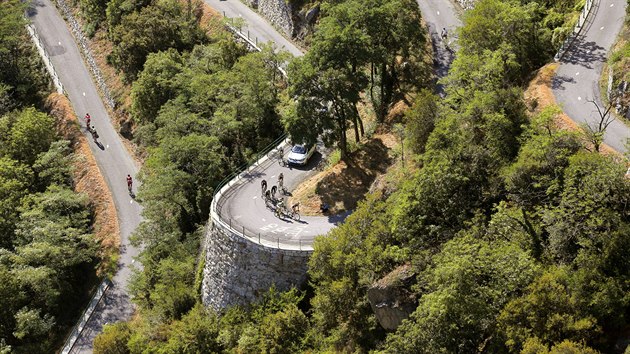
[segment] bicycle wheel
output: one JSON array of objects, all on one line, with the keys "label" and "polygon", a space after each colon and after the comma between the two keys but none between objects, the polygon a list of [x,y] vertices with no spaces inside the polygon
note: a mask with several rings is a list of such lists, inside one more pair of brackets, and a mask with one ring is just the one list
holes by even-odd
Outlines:
[{"label": "bicycle wheel", "polygon": [[299,221],[300,219],[300,214],[297,212],[293,212],[292,217],[294,220]]}]

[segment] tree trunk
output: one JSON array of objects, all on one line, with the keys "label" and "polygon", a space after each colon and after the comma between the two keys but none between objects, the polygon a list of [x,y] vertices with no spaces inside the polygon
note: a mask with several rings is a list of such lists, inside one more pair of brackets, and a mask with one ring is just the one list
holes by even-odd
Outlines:
[{"label": "tree trunk", "polygon": [[386,63],[382,61],[381,65],[381,69],[380,76],[381,76],[380,83],[380,101],[377,110],[377,117],[379,122],[383,122],[385,117],[385,109],[386,99],[385,84],[387,76],[387,72]]},{"label": "tree trunk", "polygon": [[360,137],[358,127],[358,117],[359,116],[355,115],[353,117],[353,126],[355,135],[355,139],[356,143],[359,143],[360,141]]},{"label": "tree trunk", "polygon": [[360,131],[360,135],[361,137],[365,136],[364,126],[360,115],[356,106],[357,105],[353,105],[352,108],[354,112],[356,119],[356,121],[358,121]]}]

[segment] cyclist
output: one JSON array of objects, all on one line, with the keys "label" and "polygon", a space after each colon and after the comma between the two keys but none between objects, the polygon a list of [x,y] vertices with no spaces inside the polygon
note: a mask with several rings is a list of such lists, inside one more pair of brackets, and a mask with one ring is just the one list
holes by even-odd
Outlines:
[{"label": "cyclist", "polygon": [[441,36],[442,40],[446,40],[448,35],[447,30],[446,28],[443,28],[441,32]]},{"label": "cyclist", "polygon": [[281,198],[277,203],[276,206],[275,213],[278,217],[283,213],[281,212],[285,209],[284,202]]},{"label": "cyclist", "polygon": [[295,213],[299,212],[299,205],[300,203],[298,202],[292,205],[292,211]]},{"label": "cyclist", "polygon": [[267,190],[267,181],[263,179],[261,182],[261,188],[263,195],[264,195]]},{"label": "cyclist", "polygon": [[87,129],[90,130],[91,116],[90,117],[89,113],[86,113],[85,117],[86,125]]},{"label": "cyclist", "polygon": [[283,178],[283,173],[280,173],[278,177],[278,188],[279,190],[283,190],[283,182],[284,176]]},{"label": "cyclist", "polygon": [[126,178],[127,183],[129,192],[131,193],[133,181],[132,177],[128,174]]}]

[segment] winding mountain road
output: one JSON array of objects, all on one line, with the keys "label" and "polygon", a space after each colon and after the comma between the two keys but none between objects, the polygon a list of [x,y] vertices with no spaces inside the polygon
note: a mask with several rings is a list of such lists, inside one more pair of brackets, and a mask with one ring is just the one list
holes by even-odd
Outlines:
[{"label": "winding mountain road", "polygon": [[[595,127],[600,120],[600,116],[595,105],[591,101],[595,101],[602,108],[599,80],[608,53],[615,41],[623,25],[627,0],[596,0],[591,14],[587,20],[583,32],[575,41],[572,46],[560,61],[560,65],[552,82],[552,88],[558,104],[571,119],[578,123],[585,123]],[[630,136],[630,128],[619,120],[614,120],[606,130],[604,138],[604,142],[621,153],[627,152],[626,141]]]},{"label": "winding mountain road", "polygon": [[[48,51],[75,110],[80,117],[86,112],[91,112],[93,124],[99,132],[101,145],[90,143],[100,169],[112,193],[117,209],[121,233],[121,246],[120,269],[113,280],[114,286],[97,308],[83,335],[75,345],[74,352],[91,352],[93,340],[104,324],[128,319],[134,310],[126,289],[131,271],[130,267],[139,251],[129,244],[129,236],[141,221],[141,207],[128,195],[125,184],[125,177],[128,173],[135,177],[137,167],[115,130],[72,36],[63,20],[50,0],[35,0],[29,15]],[[563,60],[554,80],[554,93],[567,114],[577,121],[593,121],[593,107],[584,107],[587,99],[599,99],[598,78],[606,55],[623,23],[625,0],[601,0],[590,25]],[[273,239],[283,234],[287,242],[311,242],[314,236],[334,227],[343,217],[336,218],[316,217],[303,219],[304,223],[280,224],[260,200],[260,180],[267,179],[269,186],[275,184],[279,173],[284,172],[286,185],[289,191],[313,171],[308,168],[287,169],[270,160],[249,173],[226,194],[221,202],[222,218],[228,218],[235,223],[235,228],[244,227],[251,233],[263,232]],[[297,56],[302,55],[301,51],[272,27],[268,22],[239,1],[205,0],[207,4],[230,17],[240,17],[246,22],[244,29],[261,42],[269,41]],[[461,25],[457,8],[452,2],[439,0],[417,0],[435,43],[439,42],[438,32],[445,27],[451,33]],[[623,143],[628,135],[628,127],[618,122],[613,122],[606,134],[605,141],[616,149],[625,151]],[[436,45],[436,72],[439,78],[447,74],[452,57],[451,53]],[[296,236],[291,234],[289,228],[307,225]]]},{"label": "winding mountain road", "polygon": [[[230,225],[232,229],[253,239],[259,238],[263,244],[278,244],[285,247],[296,248],[310,248],[316,236],[324,234],[344,220],[350,212],[339,215],[302,217],[300,222],[286,218],[280,219],[275,217],[271,209],[267,208],[261,194],[260,184],[263,179],[267,181],[269,188],[277,183],[277,176],[283,172],[285,186],[289,193],[303,181],[315,173],[314,168],[321,156],[317,155],[306,167],[281,167],[271,159],[242,174],[240,180],[219,197],[217,204],[217,213],[223,222]],[[434,43],[436,75],[439,79],[447,74],[454,53],[446,50],[439,40],[439,31],[446,27],[452,34],[461,24],[457,8],[451,1],[434,1],[419,1],[423,15],[429,26]],[[238,0],[204,0],[208,5],[223,13],[228,17],[239,17],[244,23],[244,30],[249,30],[250,36],[256,36],[259,42],[275,42],[277,48],[288,49],[294,56],[303,54],[256,12],[250,9]],[[289,151],[285,147],[284,156]]]},{"label": "winding mountain road", "polygon": [[281,34],[265,19],[253,10],[239,0],[204,0],[208,5],[216,10],[224,16],[228,18],[242,19],[244,24],[241,30],[245,33],[249,33],[249,37],[253,40],[257,38],[259,43],[264,42],[270,42],[278,49],[282,49],[286,50],[294,56],[303,56],[303,52]]},{"label": "winding mountain road", "polygon": [[77,116],[82,117],[87,111],[92,116],[92,122],[99,134],[99,145],[95,144],[81,121],[82,130],[90,142],[90,147],[114,200],[117,211],[121,237],[119,269],[112,281],[113,285],[96,308],[89,322],[74,346],[73,352],[92,353],[93,338],[101,331],[104,324],[130,319],[134,309],[127,291],[127,285],[132,271],[130,267],[139,251],[129,244],[129,237],[142,220],[141,215],[142,208],[129,195],[126,184],[126,175],[130,174],[135,178],[138,168],[114,128],[73,37],[69,31],[66,23],[50,0],[34,0],[28,12],[28,16],[35,27],[49,55]]}]

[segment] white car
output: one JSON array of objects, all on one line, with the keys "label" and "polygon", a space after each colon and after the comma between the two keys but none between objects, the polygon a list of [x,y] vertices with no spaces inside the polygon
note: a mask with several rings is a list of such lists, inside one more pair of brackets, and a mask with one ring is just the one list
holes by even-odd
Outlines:
[{"label": "white car", "polygon": [[287,160],[289,164],[302,165],[306,165],[309,159],[313,154],[315,150],[315,145],[310,146],[302,144],[298,144],[293,146],[288,156]]}]

